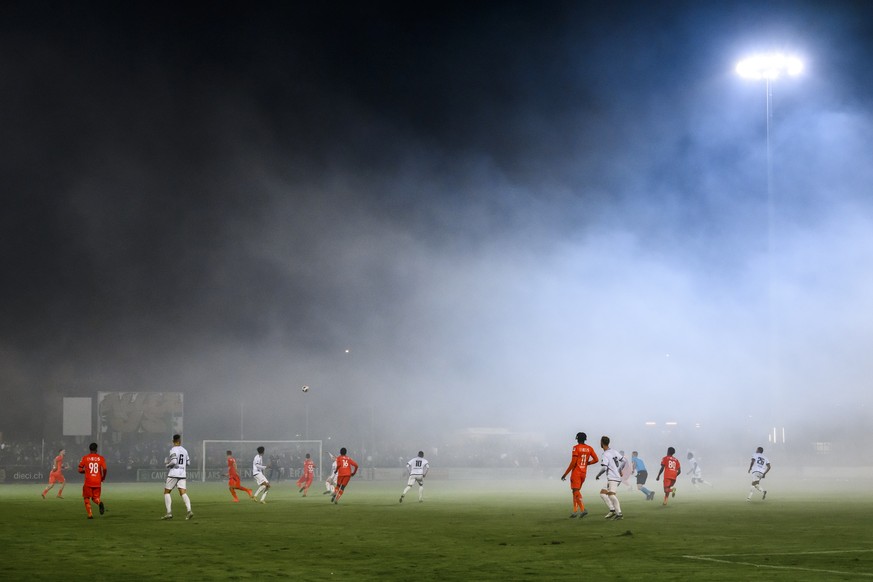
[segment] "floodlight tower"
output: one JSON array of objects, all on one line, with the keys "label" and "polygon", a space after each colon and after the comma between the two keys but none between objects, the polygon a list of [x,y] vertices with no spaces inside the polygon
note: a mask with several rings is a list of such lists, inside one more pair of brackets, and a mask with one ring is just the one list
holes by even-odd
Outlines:
[{"label": "floodlight tower", "polygon": [[755,55],[742,60],[737,64],[736,69],[737,74],[744,78],[754,80],[761,80],[765,81],[766,105],[766,156],[767,178],[768,214],[768,246],[772,252],[774,207],[773,192],[773,181],[771,141],[772,105],[772,83],[784,76],[799,76],[803,70],[803,63],[799,58],[778,53]]},{"label": "floodlight tower", "polygon": [[[774,302],[773,291],[773,266],[775,209],[771,143],[772,105],[772,83],[784,76],[799,76],[803,71],[803,63],[799,58],[781,53],[771,53],[754,55],[740,61],[736,66],[737,74],[747,79],[765,82],[766,105],[766,160],[767,182],[767,214],[768,240],[767,244],[768,266],[768,334],[769,338],[768,359],[772,405],[778,416],[781,409],[781,394],[780,381],[774,356],[776,349],[776,332],[773,311]],[[771,443],[785,442],[784,425],[780,434],[776,427],[773,428]]]}]

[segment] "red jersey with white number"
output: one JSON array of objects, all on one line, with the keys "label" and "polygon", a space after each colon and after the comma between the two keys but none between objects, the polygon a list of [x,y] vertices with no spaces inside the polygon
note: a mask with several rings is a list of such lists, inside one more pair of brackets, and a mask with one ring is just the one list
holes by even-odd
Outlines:
[{"label": "red jersey with white number", "polygon": [[664,473],[663,474],[665,479],[676,479],[680,470],[680,462],[674,457],[669,455],[662,458],[661,465],[664,469]]},{"label": "red jersey with white number", "polygon": [[[351,458],[345,455],[341,455],[336,458],[337,470],[338,477],[354,475],[358,469],[358,464]],[[350,468],[354,466],[354,471]]]},{"label": "red jersey with white number", "polygon": [[583,475],[587,474],[587,466],[599,462],[599,459],[594,449],[590,446],[583,443],[575,445],[572,449],[572,455],[570,464],[566,472],[573,471]]},{"label": "red jersey with white number", "polygon": [[83,457],[79,464],[78,469],[79,473],[83,473],[85,477],[84,485],[91,487],[100,487],[105,477],[107,470],[106,463],[104,457],[96,453],[89,453]]},{"label": "red jersey with white number", "polygon": [[315,470],[315,466],[314,462],[310,459],[304,459],[303,475],[314,475]]}]

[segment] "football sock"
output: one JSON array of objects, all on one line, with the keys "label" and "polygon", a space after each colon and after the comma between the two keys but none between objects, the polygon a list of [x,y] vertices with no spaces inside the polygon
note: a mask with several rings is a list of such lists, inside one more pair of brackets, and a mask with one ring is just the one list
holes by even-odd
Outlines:
[{"label": "football sock", "polygon": [[267,489],[265,489],[261,497],[261,501],[265,501],[268,493],[270,491]]},{"label": "football sock", "polygon": [[257,498],[265,489],[265,488],[262,484],[256,491],[254,495]]},{"label": "football sock", "polygon": [[191,510],[191,504],[189,496],[186,493],[181,496],[184,502],[187,511],[190,512]]},{"label": "football sock", "polygon": [[165,493],[164,498],[166,510],[167,515],[172,513],[172,501],[171,496],[169,493]]},{"label": "football sock", "polygon": [[87,514],[89,517],[92,516],[92,512],[90,499],[86,498],[85,497],[84,502],[86,509]]},{"label": "football sock", "polygon": [[410,486],[406,486],[403,491],[402,494],[402,496],[404,496],[408,493],[411,488]]},{"label": "football sock", "polygon": [[600,496],[601,498],[607,506],[608,510],[614,510],[614,509],[610,500],[610,496],[604,493],[601,493]]},{"label": "football sock", "polygon": [[617,495],[613,495],[612,498],[613,504],[613,508],[617,514],[621,514],[622,513],[619,501]]}]

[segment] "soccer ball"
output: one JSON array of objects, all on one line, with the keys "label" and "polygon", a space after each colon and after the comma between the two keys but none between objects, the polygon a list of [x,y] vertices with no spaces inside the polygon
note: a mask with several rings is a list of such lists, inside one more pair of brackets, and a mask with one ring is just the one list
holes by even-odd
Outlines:
[{"label": "soccer ball", "polygon": [[301,387],[301,391],[305,393],[307,393],[308,392],[310,388],[308,385],[305,385]]}]

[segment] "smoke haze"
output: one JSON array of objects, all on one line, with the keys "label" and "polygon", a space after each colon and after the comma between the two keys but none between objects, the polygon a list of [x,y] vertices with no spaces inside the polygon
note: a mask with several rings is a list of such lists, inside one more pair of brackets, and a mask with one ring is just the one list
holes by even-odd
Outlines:
[{"label": "smoke haze", "polygon": [[[64,396],[90,396],[99,391],[184,391],[186,432],[199,438],[291,439],[308,429],[309,437],[418,448],[472,427],[499,427],[563,447],[577,430],[641,441],[683,440],[678,451],[738,438],[741,459],[780,426],[802,451],[817,441],[869,438],[873,276],[873,203],[869,7],[862,3],[756,2],[719,7],[680,2],[625,11],[598,3],[556,3],[535,7],[520,3],[426,13],[424,9],[243,7],[165,12],[149,5],[96,16],[77,6],[58,12],[6,8],[0,52],[4,129],[3,295],[0,337],[0,388],[11,403],[0,412],[0,432],[32,438],[59,431],[57,415],[42,418]],[[808,63],[803,77],[774,81],[771,129],[773,215],[768,215],[765,86],[737,78],[734,63],[756,49],[797,51]]]}]

